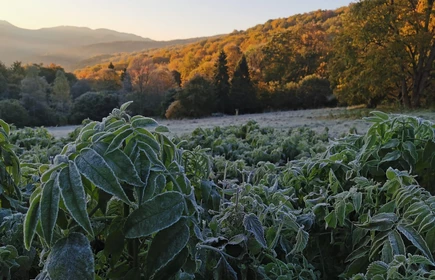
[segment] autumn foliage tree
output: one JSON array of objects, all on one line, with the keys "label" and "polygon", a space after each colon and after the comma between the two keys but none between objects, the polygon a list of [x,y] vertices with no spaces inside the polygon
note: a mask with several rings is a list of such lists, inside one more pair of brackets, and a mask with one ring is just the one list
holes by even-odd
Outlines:
[{"label": "autumn foliage tree", "polygon": [[433,72],[435,56],[435,28],[434,1],[424,0],[364,0],[352,5],[350,11],[345,17],[342,30],[335,39],[335,56],[331,63],[332,79],[339,99],[349,104],[364,102],[371,106],[375,106],[381,102],[393,98],[406,107],[420,107],[422,100],[432,99],[429,88],[433,79]]}]

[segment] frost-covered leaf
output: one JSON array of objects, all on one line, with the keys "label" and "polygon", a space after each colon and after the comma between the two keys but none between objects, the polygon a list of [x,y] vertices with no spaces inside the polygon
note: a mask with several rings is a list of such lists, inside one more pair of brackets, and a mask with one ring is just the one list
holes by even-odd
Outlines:
[{"label": "frost-covered leaf", "polygon": [[27,212],[25,217],[23,226],[24,244],[26,249],[29,250],[35,233],[40,213],[40,199],[41,195],[39,193],[31,202],[30,206]]},{"label": "frost-covered leaf", "polygon": [[83,175],[96,186],[101,189],[108,193],[113,195],[125,202],[125,203],[130,204],[130,202],[125,193],[111,169],[104,159],[94,150],[89,148],[86,148],[81,151],[80,155],[75,158],[75,162],[78,168]]},{"label": "frost-covered leaf", "polygon": [[78,171],[76,164],[72,161],[70,161],[67,167],[63,168],[59,173],[55,181],[55,187],[59,188],[65,205],[71,215],[77,223],[91,235],[93,236],[93,232],[88,215],[87,210],[87,203],[85,193],[80,174]]},{"label": "frost-covered leaf", "polygon": [[115,149],[115,150],[109,153],[104,154],[103,157],[105,161],[109,166],[120,181],[123,181],[131,185],[140,187],[144,187],[145,183],[141,181],[135,167],[130,159],[124,152],[119,149]]},{"label": "frost-covered leaf", "polygon": [[366,275],[368,279],[372,279],[374,276],[379,275],[384,275],[386,274],[388,269],[388,265],[386,263],[379,261],[375,261],[368,266]]},{"label": "frost-covered leaf", "polygon": [[160,125],[155,128],[155,132],[164,133],[170,132],[170,131],[168,127],[163,125]]},{"label": "frost-covered leaf", "polygon": [[394,161],[400,158],[401,154],[402,153],[398,150],[396,150],[388,153],[382,158],[381,163]]},{"label": "frost-covered leaf", "polygon": [[356,224],[358,227],[369,230],[382,231],[387,231],[391,229],[397,221],[398,219],[397,215],[394,213],[381,213],[374,216],[367,222],[363,224]]},{"label": "frost-covered leaf", "polygon": [[130,213],[124,225],[124,231],[127,238],[133,238],[144,237],[173,225],[175,223],[181,218],[185,203],[184,196],[177,192],[166,192],[156,196],[152,199],[145,202],[137,209]]},{"label": "frost-covered leaf", "polygon": [[388,238],[389,241],[393,250],[393,254],[396,255],[404,255],[406,252],[405,245],[402,238],[398,232],[397,230],[394,230],[389,233]]},{"label": "frost-covered leaf", "polygon": [[267,247],[266,241],[264,235],[264,230],[261,223],[256,215],[252,213],[249,214],[244,216],[243,223],[245,230],[249,231],[249,232],[253,233],[255,238],[263,248]]},{"label": "frost-covered leaf", "polygon": [[309,237],[309,234],[301,226],[301,229],[300,227],[296,236],[296,243],[293,248],[292,253],[299,253],[303,251],[307,245]]},{"label": "frost-covered leaf", "polygon": [[140,116],[136,116],[131,119],[131,123],[132,127],[137,128],[144,128],[148,129],[157,127],[158,125],[158,124],[154,119],[146,117]]},{"label": "frost-covered leaf", "polygon": [[51,251],[46,262],[44,270],[47,271],[51,280],[75,280],[79,279],[82,280],[94,280],[94,257],[88,240],[82,233],[72,233],[67,237],[63,238],[56,242]]},{"label": "frost-covered leaf", "polygon": [[432,254],[429,248],[428,247],[426,242],[422,237],[415,229],[410,226],[404,225],[397,225],[397,230],[403,234],[414,246],[422,252],[425,257],[427,257],[433,264],[434,260]]},{"label": "frost-covered leaf", "polygon": [[133,103],[133,101],[129,101],[124,103],[120,106],[120,111],[124,112],[128,107],[129,105]]},{"label": "frost-covered leaf", "polygon": [[[128,137],[133,133],[133,129],[129,128],[127,128],[115,136],[109,146],[106,152],[106,153],[110,153],[114,151],[116,149],[120,148],[122,144],[125,140]],[[122,127],[119,129],[123,129],[125,127]],[[125,126],[129,127],[129,125],[127,125]],[[115,131],[114,134],[116,133]]]},{"label": "frost-covered leaf", "polygon": [[41,225],[45,240],[50,246],[52,242],[53,232],[57,220],[59,207],[60,195],[60,190],[53,179],[51,179],[45,183],[43,187],[40,208],[41,206],[41,215],[40,213],[41,221]]},{"label": "frost-covered leaf", "polygon": [[[185,219],[180,219],[178,222],[167,228],[163,230],[158,232],[153,239],[148,251],[146,265],[145,264],[146,270],[149,274],[154,273],[158,271],[165,270],[168,263],[172,261],[185,248],[190,237],[190,231]],[[180,266],[177,271],[181,268]]]},{"label": "frost-covered leaf", "polygon": [[337,216],[335,210],[332,210],[325,218],[326,226],[330,228],[336,228],[337,224]]}]

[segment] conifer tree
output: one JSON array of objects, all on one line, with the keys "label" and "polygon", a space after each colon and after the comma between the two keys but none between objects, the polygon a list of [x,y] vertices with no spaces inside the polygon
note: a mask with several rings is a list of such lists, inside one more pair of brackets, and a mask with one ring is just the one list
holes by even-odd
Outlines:
[{"label": "conifer tree", "polygon": [[232,109],[235,110],[237,109],[240,113],[251,113],[255,111],[257,102],[255,89],[251,81],[247,61],[245,56],[243,55],[235,69],[233,79],[232,77],[231,83],[230,98]]},{"label": "conifer tree", "polygon": [[227,62],[227,57],[224,51],[222,50],[219,55],[217,62],[215,64],[215,72],[213,81],[215,88],[216,106],[219,111],[223,113],[229,113],[231,108],[230,109],[229,99],[230,87]]}]

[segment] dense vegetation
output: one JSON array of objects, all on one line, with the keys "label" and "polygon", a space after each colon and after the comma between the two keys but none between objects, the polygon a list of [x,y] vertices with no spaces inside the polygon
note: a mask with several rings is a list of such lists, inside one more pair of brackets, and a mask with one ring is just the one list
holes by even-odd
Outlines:
[{"label": "dense vegetation", "polygon": [[[108,114],[112,107],[133,100],[131,115],[160,116],[175,118],[209,116],[214,113],[239,114],[277,110],[316,108],[328,106],[365,104],[372,108],[385,103],[411,108],[433,106],[434,96],[435,22],[433,2],[425,0],[413,1],[409,0],[389,1],[364,0],[333,11],[317,11],[281,19],[272,20],[244,31],[236,31],[224,36],[211,37],[192,44],[109,57],[106,61],[68,74],[58,65],[37,65],[23,66],[17,62],[8,67],[0,63],[0,117],[18,126],[76,123],[87,117],[96,120]],[[92,103],[96,108],[83,105]]]},{"label": "dense vegetation", "polygon": [[434,223],[435,124],[418,118],[374,112],[366,120],[373,124],[365,135],[350,134],[342,139],[328,139],[327,130],[321,135],[304,128],[282,131],[259,127],[254,121],[238,127],[199,129],[192,134],[170,140],[165,135],[167,129],[152,119],[141,116],[132,117],[126,112],[128,102],[100,121],[88,121],[70,135],[69,139],[55,140],[42,128],[17,130],[0,120],[0,262],[2,279],[124,279],[432,279],[434,275],[435,230]]}]

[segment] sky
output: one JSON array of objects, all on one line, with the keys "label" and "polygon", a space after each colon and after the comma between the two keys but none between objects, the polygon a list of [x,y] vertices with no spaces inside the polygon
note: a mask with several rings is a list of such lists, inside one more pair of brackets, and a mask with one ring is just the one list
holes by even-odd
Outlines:
[{"label": "sky", "polygon": [[292,15],[322,9],[333,9],[344,6],[356,1],[346,0],[0,0],[0,20],[5,20],[18,27],[30,29],[35,29],[65,25],[98,28],[107,28],[122,32],[131,33],[156,40],[166,40],[207,36],[230,33],[235,30],[243,30],[265,22],[270,19],[288,17]]}]

